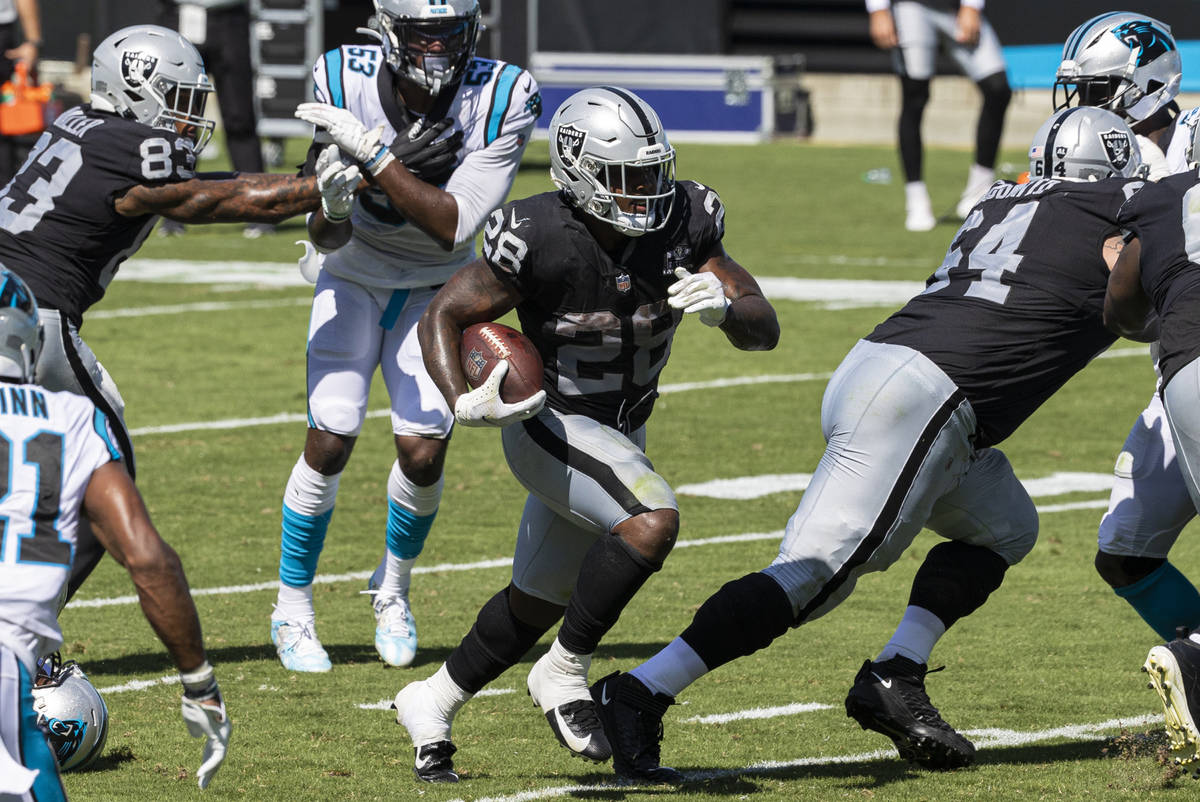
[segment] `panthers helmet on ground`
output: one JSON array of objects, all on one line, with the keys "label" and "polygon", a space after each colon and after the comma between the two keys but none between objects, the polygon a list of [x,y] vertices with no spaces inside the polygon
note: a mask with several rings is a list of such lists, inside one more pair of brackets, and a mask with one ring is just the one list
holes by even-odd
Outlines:
[{"label": "panthers helmet on ground", "polygon": [[1038,129],[1029,152],[1031,180],[1043,177],[1093,181],[1111,177],[1135,177],[1144,174],[1140,150],[1134,134],[1126,122],[1110,111],[1093,107],[1076,107],[1058,110]]},{"label": "panthers helmet on ground", "polygon": [[582,90],[569,97],[556,111],[549,124],[551,178],[572,204],[601,220],[610,223],[625,236],[636,236],[663,228],[673,207],[675,188],[675,152],[655,111],[643,100],[628,90],[609,86],[599,86]]},{"label": "panthers helmet on ground", "polygon": [[108,711],[102,698],[75,661],[61,663],[53,656],[39,660],[37,674],[32,692],[39,724],[47,728],[50,744],[62,771],[79,770],[91,764],[102,752],[107,738],[108,722]]},{"label": "panthers helmet on ground", "polygon": [[[1178,94],[1182,74],[1180,55],[1169,26],[1155,19],[1134,12],[1111,12],[1095,17],[1076,28],[1067,39],[1056,75],[1053,100],[1056,110],[1073,105],[1094,106],[1109,109],[1134,122],[1145,119],[1163,107]],[[1060,86],[1065,93],[1060,103],[1059,96]]]},{"label": "panthers helmet on ground", "polygon": [[33,381],[35,363],[41,350],[43,335],[36,301],[33,294],[23,280],[0,264],[0,376],[25,382]]},{"label": "panthers helmet on ground", "polygon": [[[366,30],[380,39],[386,63],[394,73],[404,76],[435,95],[459,79],[473,56],[480,31],[480,10],[478,0],[374,0],[375,14]],[[428,48],[439,43],[443,49],[431,53]]]},{"label": "panthers helmet on ground", "polygon": [[113,112],[156,128],[176,129],[177,123],[193,128],[194,151],[200,152],[212,136],[215,123],[204,115],[208,97],[213,90],[200,54],[190,42],[177,32],[155,25],[135,25],[118,30],[101,42],[94,52],[91,80],[91,104],[95,108]]}]

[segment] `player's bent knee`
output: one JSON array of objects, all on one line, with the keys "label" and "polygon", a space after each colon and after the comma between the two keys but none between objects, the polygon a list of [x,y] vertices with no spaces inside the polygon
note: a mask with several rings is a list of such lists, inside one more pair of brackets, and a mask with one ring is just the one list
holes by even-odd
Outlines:
[{"label": "player's bent knee", "polygon": [[1112,554],[1098,549],[1094,563],[1098,574],[1114,589],[1127,587],[1145,578],[1166,563],[1166,558],[1154,557],[1140,557]]},{"label": "player's bent knee", "polygon": [[622,522],[613,528],[613,532],[630,548],[639,554],[655,571],[659,570],[675,544],[679,529],[679,517],[676,509],[658,509],[636,515]]},{"label": "player's bent knee", "polygon": [[359,405],[326,401],[322,402],[310,399],[309,408],[311,422],[315,423],[318,430],[331,434],[338,434],[342,436],[357,437],[363,423],[364,411]]}]

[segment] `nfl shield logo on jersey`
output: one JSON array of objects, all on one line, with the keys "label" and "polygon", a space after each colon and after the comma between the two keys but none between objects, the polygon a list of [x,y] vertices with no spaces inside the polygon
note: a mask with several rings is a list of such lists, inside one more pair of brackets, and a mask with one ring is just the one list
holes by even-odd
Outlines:
[{"label": "nfl shield logo on jersey", "polygon": [[563,125],[558,131],[556,143],[560,156],[566,164],[571,165],[575,164],[581,151],[586,133],[570,125]]},{"label": "nfl shield logo on jersey", "polygon": [[616,287],[619,292],[624,293],[628,292],[631,288],[631,276],[627,273],[621,273],[616,278]]},{"label": "nfl shield logo on jersey", "polygon": [[137,51],[127,51],[123,54],[122,63],[122,76],[126,84],[132,88],[140,87],[148,80],[153,73],[158,61],[157,57]]},{"label": "nfl shield logo on jersey", "polygon": [[1125,168],[1129,162],[1131,151],[1131,145],[1128,133],[1113,129],[1099,135],[1105,147],[1110,162],[1115,169],[1120,170]]}]

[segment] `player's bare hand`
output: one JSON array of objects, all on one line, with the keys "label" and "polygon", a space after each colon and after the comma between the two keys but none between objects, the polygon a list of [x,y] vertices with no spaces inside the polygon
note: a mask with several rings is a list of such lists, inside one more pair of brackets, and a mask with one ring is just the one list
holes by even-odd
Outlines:
[{"label": "player's bare hand", "polygon": [[979,9],[961,5],[957,15],[955,40],[959,43],[973,48],[979,41],[981,25],[981,15]]},{"label": "player's bare hand", "polygon": [[898,46],[898,39],[892,14],[890,9],[881,9],[870,13],[869,18],[869,32],[873,43],[880,49],[888,50]]}]

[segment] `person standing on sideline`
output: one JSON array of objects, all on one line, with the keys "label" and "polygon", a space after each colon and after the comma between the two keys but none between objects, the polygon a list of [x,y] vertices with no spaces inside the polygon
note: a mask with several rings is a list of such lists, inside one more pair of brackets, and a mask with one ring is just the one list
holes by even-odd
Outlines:
[{"label": "person standing on sideline", "polygon": [[[10,80],[18,65],[22,65],[31,81],[35,79],[42,38],[38,0],[0,0],[0,85]],[[7,184],[25,159],[37,134],[0,135],[0,186]]]},{"label": "person standing on sideline", "polygon": [[905,226],[908,231],[930,231],[937,222],[923,177],[923,151],[921,126],[940,47],[945,46],[963,73],[978,85],[983,101],[976,129],[974,162],[970,167],[965,188],[956,207],[957,218],[964,219],[995,180],[995,166],[1006,111],[1012,94],[1007,79],[1005,62],[998,37],[982,13],[985,0],[866,0],[871,40],[878,48],[892,52],[894,65],[901,81],[901,109],[898,128],[898,144],[905,181],[906,215]]}]

